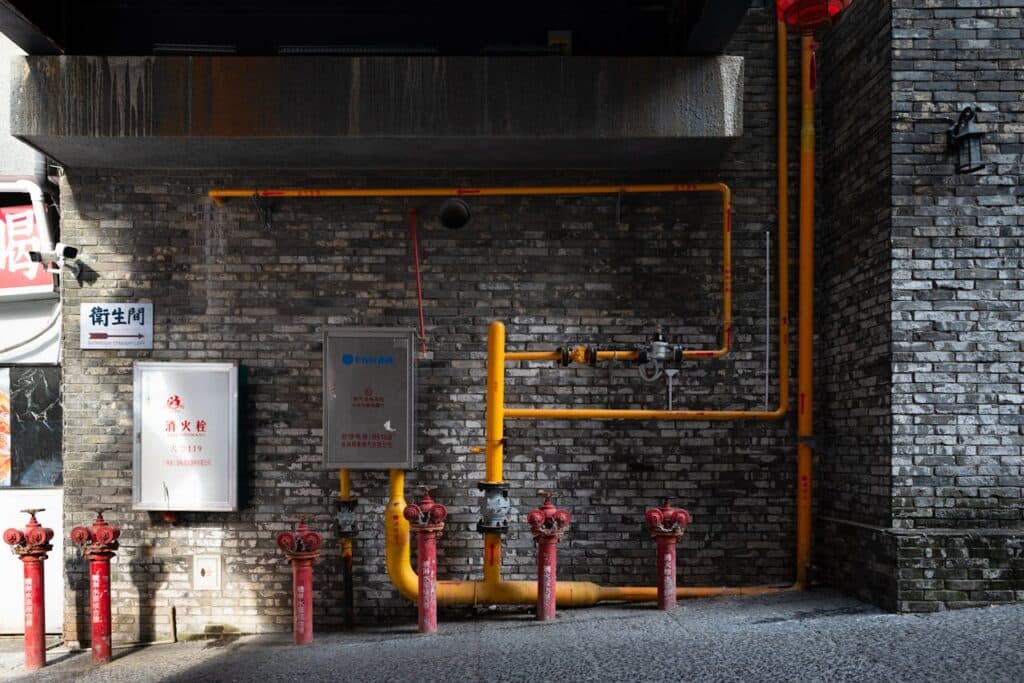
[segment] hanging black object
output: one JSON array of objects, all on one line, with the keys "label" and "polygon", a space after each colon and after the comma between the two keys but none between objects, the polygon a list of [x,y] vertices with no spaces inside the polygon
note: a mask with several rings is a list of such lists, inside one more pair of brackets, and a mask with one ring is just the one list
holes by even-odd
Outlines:
[{"label": "hanging black object", "polygon": [[981,143],[985,133],[977,128],[975,110],[970,107],[965,107],[960,114],[957,123],[948,130],[948,143],[951,150],[956,156],[956,174],[972,173],[984,168],[985,164],[982,158],[982,147]]},{"label": "hanging black object", "polygon": [[440,208],[440,221],[443,226],[449,229],[455,230],[463,228],[469,221],[471,217],[471,213],[469,205],[463,200],[458,198],[449,198],[444,201]]}]

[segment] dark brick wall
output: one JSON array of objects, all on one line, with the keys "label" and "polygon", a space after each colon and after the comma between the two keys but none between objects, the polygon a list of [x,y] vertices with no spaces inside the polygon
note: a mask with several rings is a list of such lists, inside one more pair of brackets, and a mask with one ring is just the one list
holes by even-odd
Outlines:
[{"label": "dark brick wall", "polygon": [[[719,168],[683,177],[670,170],[637,175],[561,173],[527,177],[497,172],[466,175],[351,173],[232,174],[70,170],[62,187],[64,238],[89,253],[93,281],[66,289],[66,522],[81,523],[84,508],[99,501],[115,505],[125,533],[112,580],[117,638],[148,639],[166,633],[168,607],[176,606],[180,631],[194,632],[221,625],[252,631],[290,629],[290,574],[272,539],[301,513],[326,534],[325,553],[317,570],[317,623],[326,628],[340,624],[340,557],[332,519],[338,474],[321,466],[321,332],[326,325],[416,326],[416,306],[406,217],[409,207],[418,210],[430,353],[418,366],[419,466],[409,476],[408,486],[429,485],[453,512],[441,546],[440,577],[459,579],[480,576],[481,539],[474,531],[484,462],[469,447],[483,443],[485,334],[492,318],[507,322],[510,348],[544,349],[577,341],[628,346],[646,338],[659,321],[672,338],[696,346],[715,346],[720,322],[720,210],[714,195],[626,196],[617,223],[615,197],[474,199],[475,221],[458,233],[443,230],[434,218],[437,202],[416,200],[306,200],[275,203],[271,229],[262,228],[248,200],[215,208],[204,194],[213,187],[540,184],[722,180],[733,187],[736,350],[727,360],[685,365],[678,379],[676,407],[763,408],[765,400],[765,235],[774,229],[774,22],[768,12],[754,11],[729,51],[746,57],[745,137]],[[560,578],[653,586],[653,545],[643,527],[643,510],[665,495],[686,506],[696,518],[680,549],[680,584],[749,584],[792,580],[793,529],[793,433],[790,419],[778,423],[508,422],[506,476],[513,486],[513,529],[506,542],[507,576],[526,579],[534,573],[534,546],[522,523],[540,488],[555,487],[576,521],[560,552]],[[146,513],[131,512],[131,367],[136,360],[239,360],[250,367],[246,454],[250,473],[250,505],[238,514],[185,514],[173,527]],[[664,384],[644,385],[630,366],[560,370],[543,363],[508,367],[509,405],[664,406]],[[357,607],[361,620],[413,616],[413,607],[392,589],[384,571],[381,516],[387,493],[384,473],[357,473],[353,482],[361,501],[356,552]],[[93,301],[153,301],[156,321],[153,352],[78,351],[78,302]],[[191,555],[200,552],[224,555],[224,591],[208,594],[191,590]],[[74,641],[86,626],[72,617],[85,585],[78,563],[70,562],[67,637]],[[776,400],[773,302],[770,405]]]},{"label": "dark brick wall", "polygon": [[869,524],[886,524],[890,516],[891,456],[890,380],[891,376],[890,233],[891,226],[890,143],[891,110],[887,105],[891,86],[889,49],[891,17],[885,0],[870,0],[854,3],[839,24],[823,38],[819,59],[819,87],[820,211],[817,222],[818,332],[816,355],[819,418],[816,425],[819,484],[819,514]]},{"label": "dark brick wall", "polygon": [[[893,3],[893,422],[894,527],[921,530],[921,536],[900,536],[900,608],[914,610],[1013,599],[1006,572],[1012,569],[1008,554],[1024,535],[1024,457],[1022,364],[1022,260],[1024,209],[1020,206],[1021,118],[1024,83],[1014,77],[1024,65],[1024,9],[1019,2],[980,0],[973,2],[897,0]],[[989,164],[982,173],[956,176],[945,143],[945,131],[963,106],[977,106]],[[930,532],[937,527],[960,531],[943,534]]]}]

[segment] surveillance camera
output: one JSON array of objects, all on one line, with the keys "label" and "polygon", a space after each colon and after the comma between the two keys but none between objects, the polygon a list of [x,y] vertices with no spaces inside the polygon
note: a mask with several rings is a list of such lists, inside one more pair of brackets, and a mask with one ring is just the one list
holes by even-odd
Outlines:
[{"label": "surveillance camera", "polygon": [[29,255],[31,262],[62,262],[66,259],[73,259],[77,258],[79,252],[79,248],[65,243],[58,242],[52,251],[30,251]]}]

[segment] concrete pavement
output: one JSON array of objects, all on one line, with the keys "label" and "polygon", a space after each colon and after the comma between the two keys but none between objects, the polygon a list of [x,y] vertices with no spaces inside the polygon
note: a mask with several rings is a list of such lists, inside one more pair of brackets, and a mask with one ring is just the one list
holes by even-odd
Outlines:
[{"label": "concrete pavement", "polygon": [[51,649],[47,669],[30,675],[21,669],[21,640],[7,640],[0,653],[0,676],[5,680],[100,682],[141,681],[407,681],[818,681],[1024,681],[1024,604],[921,615],[892,615],[827,590],[767,596],[682,601],[676,611],[665,614],[648,605],[616,606],[561,611],[558,622],[539,624],[527,612],[496,612],[469,619],[442,621],[437,636],[418,636],[414,622],[342,633],[321,633],[310,647],[293,648],[289,636],[233,636],[212,640],[116,650],[114,663],[93,668],[88,653]]}]

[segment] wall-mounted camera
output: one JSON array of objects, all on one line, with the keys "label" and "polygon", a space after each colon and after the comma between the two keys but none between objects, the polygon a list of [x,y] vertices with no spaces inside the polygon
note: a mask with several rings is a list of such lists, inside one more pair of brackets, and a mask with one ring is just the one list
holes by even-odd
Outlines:
[{"label": "wall-mounted camera", "polygon": [[32,262],[48,264],[47,272],[59,274],[65,266],[77,279],[81,271],[81,265],[78,259],[80,249],[75,246],[58,242],[52,251],[29,251],[29,257]]}]

